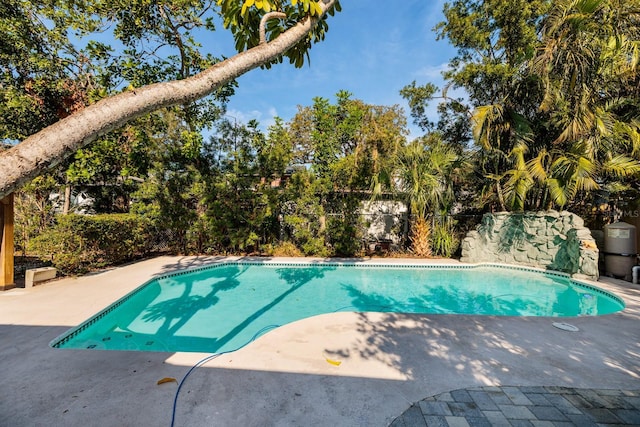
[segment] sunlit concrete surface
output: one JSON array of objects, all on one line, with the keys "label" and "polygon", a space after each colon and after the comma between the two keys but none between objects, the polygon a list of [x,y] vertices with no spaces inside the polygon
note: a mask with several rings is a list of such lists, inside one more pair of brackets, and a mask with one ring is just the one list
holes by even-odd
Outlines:
[{"label": "sunlit concrete surface", "polygon": [[[640,288],[629,283],[605,278],[596,285],[622,297],[628,305],[624,311],[606,316],[561,319],[578,327],[580,332],[567,332],[551,326],[557,319],[451,315],[408,315],[388,313],[339,313],[317,316],[277,328],[235,353],[225,354],[197,368],[185,382],[178,398],[175,426],[386,426],[415,402],[446,391],[478,386],[557,386],[587,388],[638,389],[640,384]],[[57,280],[27,290],[18,288],[0,294],[0,378],[3,392],[0,401],[0,426],[58,425],[81,426],[170,426],[177,382],[156,383],[163,378],[182,379],[189,369],[207,354],[50,349],[49,342],[156,275],[225,259],[219,258],[161,257],[86,276]],[[376,259],[362,262],[390,263],[408,260]]]}]

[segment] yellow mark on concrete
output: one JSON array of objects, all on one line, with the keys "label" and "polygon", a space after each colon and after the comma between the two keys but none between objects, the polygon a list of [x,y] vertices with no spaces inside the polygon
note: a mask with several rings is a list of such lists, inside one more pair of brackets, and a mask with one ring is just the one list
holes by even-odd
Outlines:
[{"label": "yellow mark on concrete", "polygon": [[328,363],[333,365],[336,366],[340,366],[342,362],[338,360],[333,359],[329,358],[323,351],[323,355],[325,359]]}]

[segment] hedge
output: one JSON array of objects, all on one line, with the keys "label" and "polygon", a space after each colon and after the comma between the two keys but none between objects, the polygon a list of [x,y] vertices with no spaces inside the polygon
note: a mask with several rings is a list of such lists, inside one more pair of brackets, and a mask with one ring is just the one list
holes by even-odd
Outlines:
[{"label": "hedge", "polygon": [[138,258],[149,252],[148,242],[152,241],[152,222],[146,218],[132,214],[116,214],[84,215],[70,214],[58,216],[56,225],[29,242],[30,251],[37,253],[40,258],[49,261],[64,274],[74,274],[86,272],[90,270],[121,263]]}]

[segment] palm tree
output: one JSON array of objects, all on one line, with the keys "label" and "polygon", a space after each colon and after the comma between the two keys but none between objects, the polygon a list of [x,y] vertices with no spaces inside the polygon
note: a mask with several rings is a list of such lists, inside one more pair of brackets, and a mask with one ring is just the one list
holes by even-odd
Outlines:
[{"label": "palm tree", "polygon": [[529,151],[529,145],[532,141],[533,132],[527,119],[505,103],[476,107],[472,117],[474,139],[481,150],[480,155],[480,161],[485,176],[494,190],[501,210],[523,210],[528,193],[534,182],[526,166],[525,156]]},{"label": "palm tree", "polygon": [[545,186],[549,195],[549,204],[565,206],[581,193],[588,192],[633,176],[640,172],[640,75],[637,70],[640,63],[640,8],[637,1],[607,0],[563,0],[556,2],[543,24],[542,38],[537,56],[532,62],[531,71],[541,77],[546,92],[540,107],[541,111],[549,113],[551,127],[556,133],[548,147],[541,151],[528,162],[528,168],[532,177]]},{"label": "palm tree", "polygon": [[[405,197],[411,214],[414,218],[410,240],[414,251],[419,256],[431,256],[430,236],[431,231],[438,221],[442,221],[450,211],[455,199],[454,195],[453,186],[456,174],[461,171],[461,160],[454,148],[444,143],[438,133],[431,133],[413,141],[398,151],[392,163],[392,179],[397,191]],[[433,215],[433,220],[429,223],[428,216]]]}]

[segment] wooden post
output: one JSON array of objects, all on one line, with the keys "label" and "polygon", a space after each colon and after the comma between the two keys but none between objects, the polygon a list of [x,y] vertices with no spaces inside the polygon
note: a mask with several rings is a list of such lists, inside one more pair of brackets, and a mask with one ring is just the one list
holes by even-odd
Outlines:
[{"label": "wooden post", "polygon": [[0,291],[10,289],[15,287],[14,280],[14,195],[11,194],[0,200],[0,287]]}]

